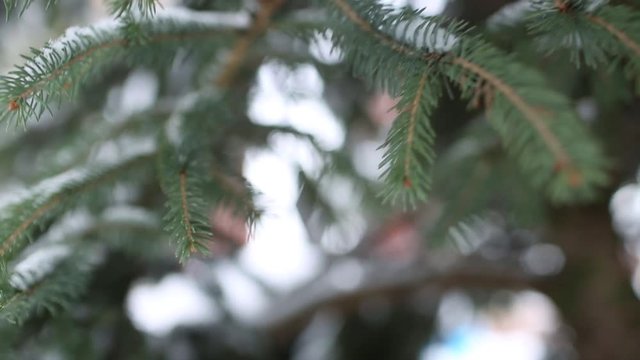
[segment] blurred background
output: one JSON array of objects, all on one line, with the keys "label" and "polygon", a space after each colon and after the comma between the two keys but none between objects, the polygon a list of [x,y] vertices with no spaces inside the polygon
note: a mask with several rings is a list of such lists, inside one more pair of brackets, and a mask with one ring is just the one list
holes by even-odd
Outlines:
[{"label": "blurred background", "polygon": [[[137,250],[110,250],[96,270],[89,290],[76,306],[54,317],[43,313],[28,322],[17,340],[23,359],[237,359],[354,360],[369,359],[466,360],[637,359],[640,355],[640,272],[637,266],[640,253],[640,186],[636,171],[640,162],[640,102],[623,90],[624,82],[601,84],[602,73],[574,67],[563,59],[540,59],[523,40],[524,32],[516,26],[503,30],[510,18],[491,16],[511,2],[504,0],[383,0],[393,6],[425,7],[428,14],[447,13],[483,27],[493,41],[546,72],[552,84],[572,97],[582,118],[601,136],[615,162],[613,182],[598,202],[587,206],[551,208],[535,194],[515,190],[513,184],[497,182],[481,167],[467,176],[446,177],[473,154],[494,148],[495,139],[482,123],[482,114],[468,110],[465,103],[445,99],[435,119],[441,169],[430,203],[410,212],[381,205],[376,197],[382,143],[394,117],[394,99],[362,85],[341,62],[340,52],[320,35],[309,47],[276,32],[268,34],[244,69],[239,86],[250,89],[244,103],[229,105],[246,109],[246,122],[262,126],[288,126],[315,138],[316,144],[287,133],[272,134],[241,149],[237,168],[258,192],[258,203],[266,212],[253,230],[222,206],[209,214],[216,237],[210,258],[196,258],[179,267],[166,236],[158,236],[142,257]],[[76,104],[68,104],[25,131],[11,128],[0,133],[1,188],[3,196],[11,196],[51,169],[70,164],[71,150],[59,145],[54,152],[42,150],[67,142],[66,132],[100,122],[113,127],[135,114],[166,111],[167,100],[191,86],[182,71],[190,71],[186,54],[164,79],[149,69],[118,69]],[[0,22],[0,72],[5,75],[31,47],[37,48],[72,25],[86,25],[110,16],[102,1],[65,0],[46,11],[39,1],[20,18],[14,16]],[[135,218],[155,226],[157,217],[128,204],[129,188],[123,184],[112,189],[113,204],[104,215],[110,219]],[[254,1],[179,0],[162,2],[166,12],[174,6],[241,12],[256,10]],[[98,159],[119,151],[122,142],[103,142],[86,146],[88,158]],[[83,226],[88,212],[80,209],[65,217],[57,236],[64,236],[64,227]],[[104,231],[122,243],[135,243],[139,238],[125,233]],[[297,56],[287,61],[268,52],[288,51],[295,47]],[[304,1],[285,9],[292,13],[304,11]],[[99,114],[87,115],[88,109],[99,108]]]}]

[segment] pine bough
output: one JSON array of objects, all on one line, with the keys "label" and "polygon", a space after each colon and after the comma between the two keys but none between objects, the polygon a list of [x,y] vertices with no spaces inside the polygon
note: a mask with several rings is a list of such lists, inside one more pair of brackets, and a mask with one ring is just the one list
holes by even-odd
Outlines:
[{"label": "pine bough", "polygon": [[[383,145],[381,199],[413,208],[429,197],[435,160],[435,134],[431,122],[443,93],[453,93],[449,87],[454,86],[471,107],[483,109],[488,123],[499,136],[502,144],[530,187],[543,192],[554,204],[590,200],[607,181],[606,160],[602,150],[575,113],[568,98],[550,88],[542,75],[485,40],[474,28],[462,22],[442,17],[423,16],[420,11],[391,9],[371,1],[325,0],[316,2],[326,12],[321,29],[341,51],[357,77],[397,98],[397,117]],[[73,251],[42,279],[22,275],[24,287],[18,289],[11,281],[25,248],[39,237],[67,211],[87,203],[95,193],[150,159],[155,159],[158,181],[166,198],[165,227],[177,246],[177,257],[184,263],[192,253],[207,251],[212,235],[209,212],[214,204],[224,204],[252,224],[261,212],[254,206],[252,189],[225,164],[229,160],[211,155],[238,115],[226,107],[227,88],[212,89],[213,80],[167,119],[158,119],[167,127],[157,133],[154,150],[126,157],[110,164],[81,167],[41,183],[2,208],[0,230],[0,316],[18,323],[40,308],[57,309],[78,294],[88,267],[86,260]],[[158,12],[156,0],[110,0],[110,8],[116,19],[86,28],[71,28],[60,38],[25,56],[26,62],[0,79],[0,121],[26,126],[46,113],[54,114],[59,104],[77,99],[82,90],[105,75],[116,64],[128,67],[142,66],[164,72],[179,52],[187,50],[203,64],[216,63],[220,50],[229,48],[250,23],[247,14],[198,12],[179,9]],[[629,75],[640,79],[640,22],[636,10],[592,1],[535,0],[522,7],[522,20],[546,52],[568,47],[575,61],[597,66],[610,58],[623,63]],[[6,9],[23,12],[32,2],[4,0]],[[491,179],[480,156],[471,159],[483,179]],[[301,31],[301,38],[308,40],[309,31]],[[561,42],[555,39],[557,32],[566,37]],[[466,192],[461,192],[461,203],[465,202]]]}]

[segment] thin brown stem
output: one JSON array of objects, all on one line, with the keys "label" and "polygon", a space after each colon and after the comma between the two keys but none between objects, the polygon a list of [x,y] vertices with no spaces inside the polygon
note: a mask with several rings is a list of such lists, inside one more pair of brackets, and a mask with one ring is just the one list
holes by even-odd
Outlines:
[{"label": "thin brown stem", "polygon": [[567,12],[569,9],[569,5],[567,2],[567,0],[554,0],[554,6],[561,12]]},{"label": "thin brown stem", "polygon": [[427,75],[426,72],[421,76],[417,91],[409,109],[409,122],[406,147],[407,151],[404,163],[404,177],[405,185],[411,186],[409,174],[410,172],[411,155],[412,153],[411,149],[413,145],[414,141],[418,110],[423,96],[427,81]]},{"label": "thin brown stem", "polygon": [[191,222],[191,217],[188,205],[187,188],[187,174],[185,170],[182,170],[179,174],[179,189],[181,201],[181,206],[183,223],[185,228],[188,240],[190,244],[190,248],[189,248],[192,253],[196,251],[195,245],[196,241],[193,232],[193,228]]},{"label": "thin brown stem", "polygon": [[215,83],[220,87],[228,87],[232,82],[244,61],[251,46],[259,37],[265,33],[271,23],[271,19],[274,13],[284,4],[285,0],[262,0],[260,9],[257,14],[254,21],[244,36],[240,38],[231,52],[225,66],[224,66],[220,76],[216,79]]},{"label": "thin brown stem", "polygon": [[601,17],[593,15],[587,15],[587,19],[596,24],[602,27],[613,35],[619,40],[637,56],[640,57],[640,45],[625,33]]}]

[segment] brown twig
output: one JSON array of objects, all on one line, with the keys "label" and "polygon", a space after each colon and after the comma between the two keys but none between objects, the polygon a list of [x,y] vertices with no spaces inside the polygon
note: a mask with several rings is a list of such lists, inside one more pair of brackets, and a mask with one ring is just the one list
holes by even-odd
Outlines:
[{"label": "brown twig", "polygon": [[187,173],[184,169],[179,172],[179,190],[180,194],[181,204],[182,217],[183,225],[186,231],[188,240],[190,242],[189,251],[194,254],[197,250],[195,246],[197,242],[194,235],[193,230],[193,226],[191,220],[191,216],[188,203],[187,186]]},{"label": "brown twig", "polygon": [[255,19],[245,35],[241,37],[232,50],[227,62],[223,68],[221,74],[215,81],[216,85],[220,87],[227,87],[232,83],[250,48],[257,38],[264,34],[271,23],[271,19],[274,13],[284,4],[285,0],[260,0],[261,5],[260,9],[256,15]]},{"label": "brown twig", "polygon": [[290,294],[287,298],[280,301],[263,319],[259,326],[278,338],[285,338],[299,332],[309,321],[314,314],[324,309],[330,309],[344,313],[352,312],[368,299],[380,297],[392,302],[401,300],[416,294],[421,290],[433,291],[433,295],[437,297],[448,289],[457,288],[482,289],[492,290],[501,289],[517,290],[534,288],[541,279],[516,271],[505,271],[506,268],[484,264],[478,264],[474,267],[470,266],[457,268],[444,272],[436,272],[423,268],[408,269],[403,272],[405,276],[391,276],[387,274],[380,274],[376,277],[372,277],[372,283],[363,285],[359,288],[349,292],[336,291],[324,285],[324,281],[317,281]]},{"label": "brown twig", "polygon": [[411,157],[412,153],[411,148],[413,146],[419,107],[424,93],[427,82],[427,75],[426,72],[421,76],[417,92],[409,108],[405,111],[409,111],[409,122],[406,145],[407,151],[404,163],[404,186],[408,188],[412,186],[410,178],[411,164]]},{"label": "brown twig", "polygon": [[554,0],[554,6],[561,12],[567,12],[570,8],[570,4],[565,0]]},{"label": "brown twig", "polygon": [[636,55],[640,57],[640,44],[636,43],[633,39],[621,30],[616,27],[601,17],[593,15],[587,15],[587,18],[592,22],[600,26],[606,30],[614,36]]}]

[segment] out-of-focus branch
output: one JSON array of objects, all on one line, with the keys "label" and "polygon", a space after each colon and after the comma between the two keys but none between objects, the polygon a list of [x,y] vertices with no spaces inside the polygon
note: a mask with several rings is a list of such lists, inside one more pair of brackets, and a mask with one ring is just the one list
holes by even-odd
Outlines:
[{"label": "out-of-focus branch", "polygon": [[220,75],[215,82],[219,87],[228,87],[232,82],[235,76],[243,62],[251,46],[256,40],[260,36],[265,33],[271,23],[271,19],[274,13],[283,5],[286,0],[260,0],[260,9],[256,15],[255,19],[245,35],[239,39],[232,51]]},{"label": "out-of-focus branch", "polygon": [[379,274],[371,274],[367,277],[370,281],[355,290],[346,292],[335,288],[325,277],[287,296],[287,299],[274,306],[265,317],[261,326],[276,338],[285,338],[300,331],[316,312],[326,309],[336,310],[342,313],[355,311],[364,300],[379,297],[392,302],[401,300],[416,294],[423,289],[434,291],[434,296],[448,289],[455,288],[500,289],[525,289],[535,287],[537,278],[521,272],[494,266],[490,264],[483,263],[470,266],[460,267],[443,272],[427,268],[410,268],[399,271],[384,271]]}]

